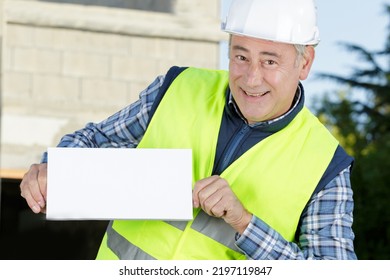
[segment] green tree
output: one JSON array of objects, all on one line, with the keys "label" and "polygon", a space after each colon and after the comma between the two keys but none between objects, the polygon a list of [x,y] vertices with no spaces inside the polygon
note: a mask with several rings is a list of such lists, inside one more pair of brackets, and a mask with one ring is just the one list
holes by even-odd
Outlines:
[{"label": "green tree", "polygon": [[[355,201],[354,222],[353,227],[356,235],[355,244],[355,249],[359,259],[390,259],[390,112],[390,24],[388,28],[387,43],[382,51],[369,51],[358,45],[347,43],[341,44],[346,50],[357,55],[363,66],[356,67],[349,77],[345,77],[326,73],[321,73],[317,76],[322,79],[329,79],[343,85],[343,89],[323,97],[315,109],[320,118],[336,136],[342,145],[355,159],[351,178]],[[390,16],[390,5],[385,5],[385,12]],[[364,98],[355,98],[357,92],[364,94]]]}]

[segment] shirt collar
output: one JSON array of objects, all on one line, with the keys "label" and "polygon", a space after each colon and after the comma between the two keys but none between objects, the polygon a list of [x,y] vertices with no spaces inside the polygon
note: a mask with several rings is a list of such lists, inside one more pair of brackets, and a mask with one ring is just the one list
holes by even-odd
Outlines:
[{"label": "shirt collar", "polygon": [[[247,124],[251,127],[256,128],[261,128],[267,130],[273,131],[275,130],[279,130],[287,125],[296,115],[302,108],[304,103],[304,89],[301,83],[299,83],[291,108],[284,114],[274,119],[255,123],[253,124]],[[233,97],[229,88],[228,87],[227,96],[227,106],[229,113],[234,113],[240,117],[246,124],[247,121],[242,114],[239,109]]]}]

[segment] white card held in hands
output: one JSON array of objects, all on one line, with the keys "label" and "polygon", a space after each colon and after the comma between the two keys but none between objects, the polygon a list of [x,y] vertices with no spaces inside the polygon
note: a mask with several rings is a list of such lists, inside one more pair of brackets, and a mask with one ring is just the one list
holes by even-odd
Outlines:
[{"label": "white card held in hands", "polygon": [[188,149],[131,149],[99,148],[48,148],[47,209],[47,219],[58,220],[90,220],[133,219],[169,220],[189,220],[193,219],[192,204],[192,151]]}]

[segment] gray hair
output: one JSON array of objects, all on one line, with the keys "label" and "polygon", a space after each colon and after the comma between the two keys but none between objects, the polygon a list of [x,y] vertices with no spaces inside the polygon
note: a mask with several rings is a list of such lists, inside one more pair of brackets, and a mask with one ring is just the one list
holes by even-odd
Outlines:
[{"label": "gray hair", "polygon": [[304,56],[306,51],[306,45],[295,44],[294,46],[297,52],[298,57],[300,56]]}]

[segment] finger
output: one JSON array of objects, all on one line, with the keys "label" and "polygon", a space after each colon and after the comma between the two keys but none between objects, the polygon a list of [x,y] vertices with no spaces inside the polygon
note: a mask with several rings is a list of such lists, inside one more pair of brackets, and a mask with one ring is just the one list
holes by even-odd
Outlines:
[{"label": "finger", "polygon": [[37,202],[34,199],[28,191],[26,194],[25,192],[25,198],[28,205],[33,212],[37,214],[41,212],[42,209],[41,208]]},{"label": "finger", "polygon": [[213,175],[215,176],[208,177],[200,180],[195,183],[193,191],[193,204],[195,208],[198,208],[200,206],[200,202],[199,193],[204,189],[214,182],[219,179],[219,176]]},{"label": "finger", "polygon": [[200,204],[203,210],[210,215],[221,217],[223,214],[223,209],[217,212],[217,209],[224,208],[223,204],[226,200],[226,196],[228,196],[230,192],[229,186],[225,179],[219,178],[219,179],[211,183],[208,187],[201,190],[198,195]]},{"label": "finger", "polygon": [[206,199],[204,200],[202,204],[202,208],[211,214],[216,217],[222,218],[226,216],[227,213],[232,206],[231,202],[234,198],[234,195],[229,188],[225,187],[228,186],[224,184]]},{"label": "finger", "polygon": [[212,195],[216,192],[223,188],[228,187],[228,185],[227,181],[219,177],[217,179],[213,181],[208,185],[200,190],[199,189],[198,196],[199,198],[201,203],[206,199]]},{"label": "finger", "polygon": [[35,171],[30,179],[29,182],[30,183],[29,188],[32,198],[36,201],[41,208],[45,207],[46,198],[46,181],[47,183],[46,176],[47,174],[45,166],[39,165],[37,167],[37,171]]},{"label": "finger", "polygon": [[214,207],[210,210],[210,214],[208,214],[217,218],[224,218],[227,212],[226,210],[222,210],[218,209],[220,207]]},{"label": "finger", "polygon": [[[210,209],[209,212],[214,216],[219,218],[223,218],[227,215],[228,207],[229,207],[228,203],[229,199],[223,194],[220,191],[207,200],[205,207]],[[218,195],[219,199],[217,200],[212,197],[217,197]]]},{"label": "finger", "polygon": [[29,173],[26,173],[24,176],[20,186],[21,191],[21,195],[26,201],[31,210],[35,213],[40,213],[41,209],[41,208],[35,199],[32,197],[31,192],[31,188],[34,188],[34,181],[30,181],[30,177],[31,178],[35,177],[32,175],[35,171],[35,169],[30,169]]},{"label": "finger", "polygon": [[42,202],[44,204],[39,206],[44,207],[47,199],[47,164],[42,164],[44,165],[40,165],[38,176],[38,181],[39,185],[40,193],[43,197],[44,198]]},{"label": "finger", "polygon": [[[216,210],[219,208],[216,208],[218,204],[222,201],[223,197],[223,193],[222,192],[219,188],[213,187],[214,188],[210,188],[202,190],[199,195],[200,203],[202,209],[207,213],[214,216],[219,216]],[[215,212],[211,210],[214,208]]]},{"label": "finger", "polygon": [[[224,221],[232,226],[238,232],[242,233],[247,227],[252,217],[252,214],[248,212],[242,204],[234,194],[235,193],[231,192],[225,194],[221,200],[216,204],[214,206],[211,211],[215,216],[224,219]],[[226,188],[223,190],[227,190]]]},{"label": "finger", "polygon": [[[33,211],[34,212],[40,212],[40,209],[45,207],[46,187],[46,164],[42,165],[35,164],[30,167],[30,169],[24,176],[20,186],[21,192],[21,196],[25,198],[28,204]],[[42,191],[44,194],[43,196]]]}]

